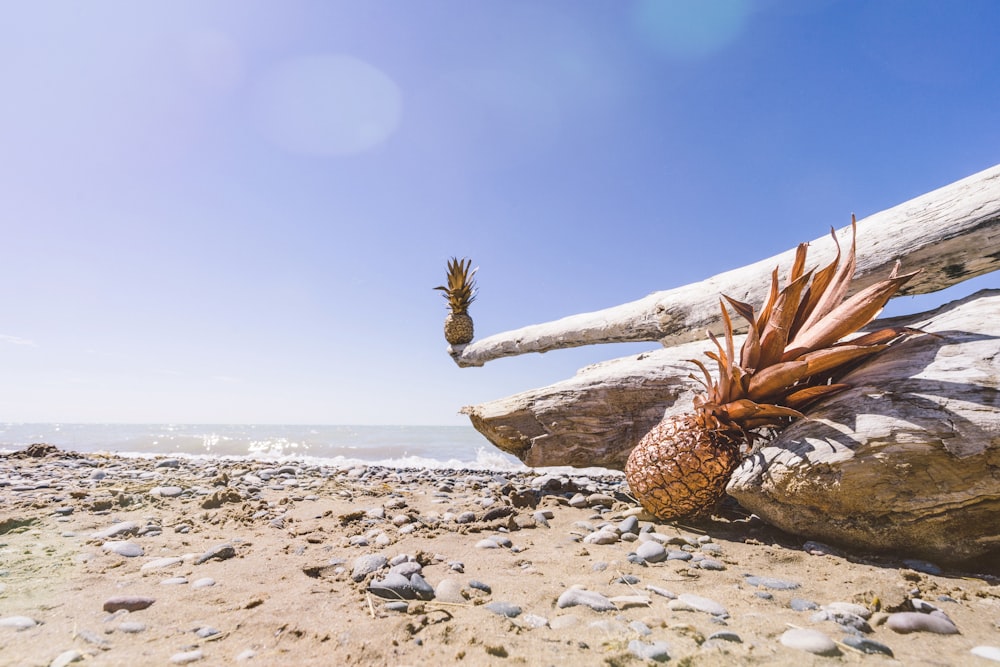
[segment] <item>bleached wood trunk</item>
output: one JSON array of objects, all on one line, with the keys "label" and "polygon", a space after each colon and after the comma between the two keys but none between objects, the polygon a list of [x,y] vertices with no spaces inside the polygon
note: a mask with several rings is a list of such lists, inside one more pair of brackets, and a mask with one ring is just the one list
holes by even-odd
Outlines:
[{"label": "bleached wood trunk", "polygon": [[[858,256],[855,291],[887,275],[897,260],[901,260],[903,271],[923,269],[900,293],[911,294],[934,292],[967,279],[1000,269],[1000,169],[999,165],[858,221]],[[480,366],[490,360],[527,353],[601,343],[659,341],[668,346],[703,338],[707,329],[719,331],[719,299],[722,294],[753,304],[762,302],[775,265],[785,274],[792,261],[794,249],[745,267],[717,275],[701,282],[656,293],[635,301],[599,311],[575,315],[486,337],[463,347],[448,348],[459,366]],[[832,261],[836,249],[828,235],[810,243],[810,262],[814,267]],[[837,234],[844,248],[850,243],[846,227]]]},{"label": "bleached wood trunk", "polygon": [[810,408],[807,419],[796,422],[739,467],[727,489],[744,507],[779,528],[819,540],[865,550],[896,551],[942,563],[969,559],[1000,549],[1000,290],[982,292],[912,323],[939,336],[914,337],[878,356],[843,378],[852,388]]},{"label": "bleached wood trunk", "polygon": [[[501,450],[511,453],[530,466],[598,466],[621,470],[638,439],[664,416],[690,411],[697,384],[687,377],[694,367],[686,360],[700,357],[711,345],[704,340],[588,366],[568,380],[501,399],[463,408],[475,427]],[[978,376],[966,378],[984,387],[999,387],[994,358],[1000,358],[1000,290],[984,290],[970,297],[928,313],[877,321],[870,326],[923,326],[929,321],[933,322],[925,330],[938,333],[939,355],[947,362],[929,369],[905,367],[906,348],[889,350],[878,357],[879,364],[895,363],[894,372],[905,378],[910,374],[919,375],[923,386],[931,386],[938,378],[927,374],[938,368],[945,372],[954,367],[973,369]],[[966,333],[947,330],[956,321],[977,321],[976,335],[993,344],[966,348],[984,356],[971,359],[956,355],[956,348],[949,347],[949,336]],[[982,406],[958,402],[950,409],[955,413],[954,422],[971,417],[962,410],[982,410]],[[1000,421],[1000,403],[987,406],[995,423]],[[952,376],[939,389],[947,396]],[[992,400],[999,401],[995,389]],[[903,402],[900,411],[911,404]],[[921,404],[912,403],[915,412]]]}]

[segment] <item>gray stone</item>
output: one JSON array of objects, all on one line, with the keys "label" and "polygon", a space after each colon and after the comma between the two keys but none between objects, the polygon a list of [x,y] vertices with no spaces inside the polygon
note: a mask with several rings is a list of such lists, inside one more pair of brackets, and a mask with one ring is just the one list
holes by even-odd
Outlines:
[{"label": "gray stone", "polygon": [[861,652],[867,654],[881,654],[893,657],[894,655],[891,649],[886,645],[871,639],[853,635],[847,635],[841,640],[844,644]]},{"label": "gray stone", "polygon": [[492,613],[509,618],[513,618],[519,616],[522,612],[521,607],[509,602],[496,601],[486,604],[485,608]]},{"label": "gray stone", "polygon": [[117,523],[103,530],[96,532],[91,535],[91,539],[102,540],[107,540],[113,537],[119,537],[125,535],[131,535],[137,532],[140,527],[138,523],[131,521],[126,521]]},{"label": "gray stone", "polygon": [[605,596],[599,593],[587,590],[582,588],[575,587],[567,590],[561,594],[557,600],[557,607],[561,608],[565,608],[579,605],[586,606],[596,611],[608,611],[617,610],[617,607]]},{"label": "gray stone", "polygon": [[957,627],[946,617],[933,614],[927,614],[916,612],[899,612],[890,615],[886,622],[887,627],[900,634],[907,634],[913,632],[928,632],[938,634],[959,634]]},{"label": "gray stone", "polygon": [[199,565],[211,560],[226,560],[235,556],[236,552],[235,547],[229,543],[223,543],[209,549],[194,560],[195,565]]},{"label": "gray stone", "polygon": [[136,557],[144,555],[144,551],[142,547],[136,543],[125,541],[107,541],[101,547],[106,551],[125,557]]},{"label": "gray stone", "polygon": [[752,586],[757,586],[775,590],[792,590],[797,589],[801,586],[798,583],[769,577],[756,576],[752,575],[746,575],[745,578],[746,583]]},{"label": "gray stone", "polygon": [[667,559],[667,553],[664,546],[654,541],[646,541],[639,544],[635,551],[636,554],[644,560],[651,563],[656,563],[661,562]]},{"label": "gray stone", "polygon": [[130,612],[138,611],[149,607],[155,602],[155,598],[142,596],[116,596],[106,600],[103,605],[103,610],[109,613],[124,609]]},{"label": "gray stone", "polygon": [[133,621],[124,621],[118,625],[118,630],[128,634],[135,634],[140,633],[146,630],[146,626],[144,623]]},{"label": "gray stone", "polygon": [[372,555],[364,555],[355,559],[352,574],[352,579],[357,582],[362,581],[366,576],[383,568],[389,563],[385,555],[377,554]]},{"label": "gray stone", "polygon": [[692,609],[720,617],[728,617],[729,613],[725,607],[719,603],[711,599],[691,594],[686,593],[679,595],[677,599],[685,604],[689,605]]},{"label": "gray stone", "polygon": [[666,662],[670,660],[669,651],[669,646],[667,642],[663,641],[646,642],[636,639],[632,639],[628,645],[628,649],[631,654],[643,660],[650,660],[656,662]]},{"label": "gray stone", "polygon": [[818,605],[814,602],[806,599],[794,597],[789,601],[789,606],[795,611],[801,612],[806,611],[810,611],[818,609]]}]

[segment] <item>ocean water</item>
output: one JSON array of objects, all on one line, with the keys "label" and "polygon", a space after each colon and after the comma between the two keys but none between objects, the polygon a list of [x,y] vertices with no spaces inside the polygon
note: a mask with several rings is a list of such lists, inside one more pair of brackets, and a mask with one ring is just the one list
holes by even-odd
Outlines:
[{"label": "ocean water", "polygon": [[358,463],[404,468],[460,468],[514,470],[525,468],[516,458],[499,450],[470,426],[407,426],[235,425],[143,424],[34,424],[0,423],[0,453],[14,451],[35,443],[48,443],[65,450],[87,453],[106,452],[124,455],[148,456],[153,455],[241,457],[273,461],[301,460],[336,465]]}]

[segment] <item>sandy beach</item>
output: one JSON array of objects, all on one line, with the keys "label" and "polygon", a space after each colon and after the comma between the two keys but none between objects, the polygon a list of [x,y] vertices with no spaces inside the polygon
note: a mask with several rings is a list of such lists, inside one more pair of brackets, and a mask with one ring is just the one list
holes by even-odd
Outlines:
[{"label": "sandy beach", "polygon": [[292,462],[81,455],[38,448],[0,458],[0,665],[561,665],[635,665],[669,661],[677,665],[988,665],[1000,646],[1000,582],[997,571],[953,571],[920,561],[846,553],[776,531],[733,507],[693,526],[652,523],[628,496],[621,476],[314,466]]}]

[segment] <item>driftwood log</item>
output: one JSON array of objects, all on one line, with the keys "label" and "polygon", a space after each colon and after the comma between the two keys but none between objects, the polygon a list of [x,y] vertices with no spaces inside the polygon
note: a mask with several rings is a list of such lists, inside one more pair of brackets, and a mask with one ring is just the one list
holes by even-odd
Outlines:
[{"label": "driftwood log", "polygon": [[528,391],[495,401],[463,408],[474,426],[497,447],[516,456],[529,466],[548,466],[601,467],[623,470],[629,453],[641,437],[664,417],[665,411],[676,405],[678,410],[689,409],[697,385],[687,377],[695,368],[686,359],[701,357],[707,346],[703,341],[686,344],[592,365],[580,370],[574,377],[546,387]]},{"label": "driftwood log", "polygon": [[[921,267],[922,273],[907,284],[903,294],[929,293],[1000,268],[1000,164],[981,172],[864,219],[858,222],[858,258],[854,289],[859,289],[887,275],[897,260],[902,260],[904,272]],[[793,248],[777,256],[683,287],[657,292],[636,301],[590,313],[579,314],[486,337],[467,345],[448,349],[459,366],[480,366],[488,361],[509,356],[599,343],[660,341],[666,346],[704,338],[706,330],[720,331],[718,301],[721,293],[751,304],[762,303],[775,265],[785,274],[794,256]],[[833,259],[835,247],[828,235],[810,243],[810,261],[822,266]],[[838,233],[842,246],[849,243],[846,228]]]},{"label": "driftwood log", "polygon": [[936,335],[912,338],[884,352],[844,378],[853,387],[821,403],[742,464],[733,475],[727,490],[742,506],[784,530],[831,543],[868,550],[900,551],[942,563],[961,561],[1000,549],[1000,290],[988,290],[911,320],[912,324]]},{"label": "driftwood log", "polygon": [[[581,369],[573,378],[490,402],[463,408],[475,427],[500,449],[516,456],[527,465],[537,467],[549,466],[600,467],[623,470],[630,451],[645,433],[662,418],[691,411],[693,395],[701,387],[689,377],[694,367],[688,360],[703,357],[703,352],[711,348],[711,343],[694,342],[592,365]],[[923,326],[937,313],[961,306],[962,312],[977,308],[977,298],[984,298],[983,305],[991,305],[996,291],[987,290],[932,312],[872,322],[871,328],[890,326]],[[999,313],[995,325],[997,338],[991,354],[1000,356],[1000,317]],[[956,358],[954,362],[976,367],[977,360]]]}]

